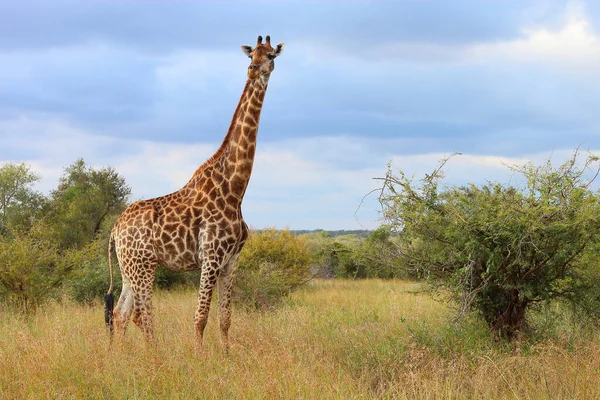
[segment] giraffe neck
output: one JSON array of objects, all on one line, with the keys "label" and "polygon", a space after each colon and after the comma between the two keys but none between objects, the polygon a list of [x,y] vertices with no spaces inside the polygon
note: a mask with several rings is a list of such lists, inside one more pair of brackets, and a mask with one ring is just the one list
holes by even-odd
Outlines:
[{"label": "giraffe neck", "polygon": [[267,84],[263,83],[261,79],[255,79],[247,83],[233,118],[227,135],[222,146],[225,146],[225,150],[222,156],[223,160],[225,179],[229,179],[232,186],[232,192],[242,197],[244,193],[250,177],[254,160],[259,122],[261,112],[264,98],[266,93]]},{"label": "giraffe neck", "polygon": [[241,203],[251,175],[254,159],[259,121],[268,81],[260,79],[248,80],[234,114],[228,131],[220,147],[214,155],[198,169],[190,182],[200,182],[207,178],[210,170],[210,178],[216,186],[220,187],[224,196],[231,195]]}]

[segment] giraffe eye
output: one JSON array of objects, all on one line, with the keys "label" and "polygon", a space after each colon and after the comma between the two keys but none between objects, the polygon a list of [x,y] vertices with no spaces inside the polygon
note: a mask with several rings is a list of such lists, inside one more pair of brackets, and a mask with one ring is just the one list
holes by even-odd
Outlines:
[{"label": "giraffe eye", "polygon": [[273,60],[275,57],[275,55],[273,54],[268,54],[268,58],[269,60]]}]

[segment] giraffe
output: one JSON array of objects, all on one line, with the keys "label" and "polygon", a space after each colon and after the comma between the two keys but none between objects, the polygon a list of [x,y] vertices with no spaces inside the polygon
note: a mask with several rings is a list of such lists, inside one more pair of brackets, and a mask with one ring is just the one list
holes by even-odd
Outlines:
[{"label": "giraffe", "polygon": [[[248,236],[248,228],[242,217],[241,206],[253,167],[260,114],[270,75],[274,68],[274,59],[283,52],[284,43],[272,47],[268,35],[265,42],[260,35],[255,47],[241,46],[242,50],[251,60],[247,73],[248,78],[225,138],[216,152],[198,168],[187,184],[176,192],[160,197],[134,202],[120,215],[111,232],[108,249],[108,260],[111,284],[105,299],[105,319],[113,338],[113,330],[123,336],[130,319],[141,329],[148,342],[154,342],[152,311],[152,292],[157,264],[176,271],[202,270],[194,319],[196,352],[201,350],[203,334],[208,318],[213,289],[217,284],[218,294],[219,322],[222,346],[228,353],[229,347],[230,308],[233,277],[239,255]],[[111,254],[114,250],[117,256],[123,283],[122,291],[113,313],[113,278]]]}]

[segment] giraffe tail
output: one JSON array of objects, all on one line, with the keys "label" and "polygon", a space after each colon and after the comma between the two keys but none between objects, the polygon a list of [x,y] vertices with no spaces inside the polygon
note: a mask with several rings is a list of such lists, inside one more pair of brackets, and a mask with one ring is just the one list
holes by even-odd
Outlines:
[{"label": "giraffe tail", "polygon": [[105,323],[107,326],[112,337],[114,329],[113,318],[114,303],[113,284],[112,254],[114,246],[114,238],[112,232],[109,239],[108,250],[108,264],[110,279],[110,285],[108,291],[104,297],[105,305],[104,315],[105,313]]}]

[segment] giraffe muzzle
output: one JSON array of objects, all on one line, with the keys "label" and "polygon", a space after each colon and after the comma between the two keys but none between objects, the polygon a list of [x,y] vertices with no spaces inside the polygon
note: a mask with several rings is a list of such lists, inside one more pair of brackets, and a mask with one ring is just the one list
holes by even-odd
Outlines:
[{"label": "giraffe muzzle", "polygon": [[250,65],[248,68],[248,77],[251,79],[256,79],[260,75],[259,72],[258,65]]}]

